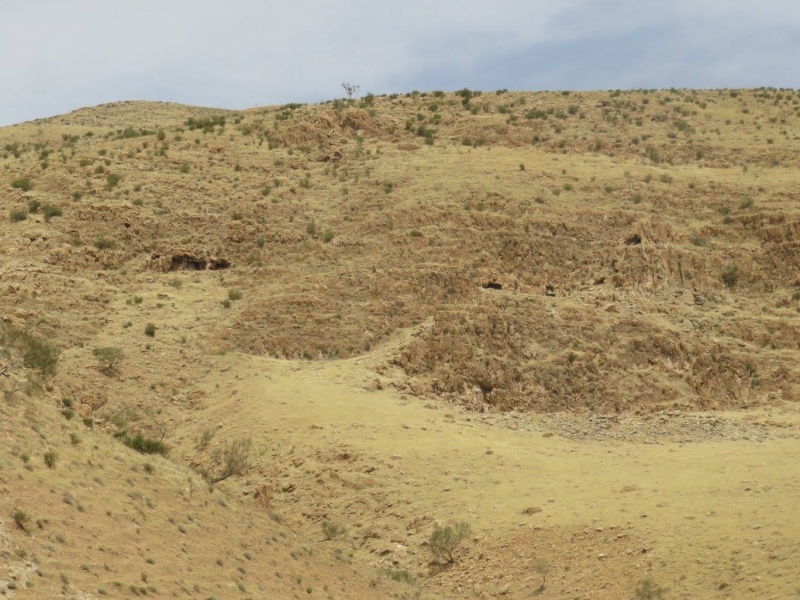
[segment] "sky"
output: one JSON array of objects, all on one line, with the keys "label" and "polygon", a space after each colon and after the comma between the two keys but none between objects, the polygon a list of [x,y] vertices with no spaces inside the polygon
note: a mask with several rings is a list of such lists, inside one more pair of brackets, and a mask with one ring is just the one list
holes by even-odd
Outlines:
[{"label": "sky", "polygon": [[234,109],[293,102],[315,102],[344,97],[343,81],[360,86],[360,94],[456,89],[573,90],[648,88],[800,87],[800,0],[463,0],[281,0],[0,0],[0,126],[66,113],[77,108],[122,100],[157,100]]}]

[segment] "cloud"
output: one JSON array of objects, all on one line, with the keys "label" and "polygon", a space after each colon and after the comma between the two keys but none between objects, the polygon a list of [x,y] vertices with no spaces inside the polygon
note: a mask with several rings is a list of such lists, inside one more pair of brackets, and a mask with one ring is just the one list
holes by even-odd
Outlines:
[{"label": "cloud", "polygon": [[800,51],[800,11],[794,1],[772,0],[756,4],[748,0],[681,0],[658,3],[627,0],[496,0],[491,3],[472,0],[408,0],[400,2],[297,0],[290,2],[244,0],[148,0],[3,0],[3,18],[0,22],[0,125],[55,114],[83,106],[124,99],[153,99],[235,108],[293,101],[314,101],[341,96],[341,81],[351,81],[374,93],[440,88],[579,89],[632,87],[792,85]]}]

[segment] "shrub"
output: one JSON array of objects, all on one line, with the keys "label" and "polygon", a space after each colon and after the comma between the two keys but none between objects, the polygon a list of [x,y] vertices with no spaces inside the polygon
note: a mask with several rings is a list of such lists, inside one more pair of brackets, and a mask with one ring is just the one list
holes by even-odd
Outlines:
[{"label": "shrub", "polygon": [[214,461],[220,464],[220,469],[218,473],[214,475],[209,475],[209,479],[213,484],[224,480],[232,476],[241,474],[251,465],[251,451],[252,443],[250,438],[228,441],[222,449],[216,449],[212,456]]},{"label": "shrub", "polygon": [[328,521],[323,521],[322,526],[322,531],[324,536],[326,540],[332,540],[342,534],[346,532],[346,528],[342,525]]},{"label": "shrub", "polygon": [[454,553],[457,548],[466,540],[470,533],[471,529],[469,524],[463,521],[452,525],[435,528],[429,538],[429,546],[432,552],[437,559],[444,559],[447,563],[451,563],[455,561]]},{"label": "shrub", "polygon": [[658,600],[664,598],[666,591],[666,589],[655,584],[650,578],[646,578],[639,583],[634,591],[634,595],[637,600]]},{"label": "shrub", "polygon": [[63,214],[62,208],[48,204],[43,206],[43,216],[45,222],[49,222],[50,219],[54,217],[61,217]]},{"label": "shrub", "polygon": [[187,163],[183,163],[180,167],[180,172],[184,174],[189,173],[190,169],[190,167]]},{"label": "shrub", "polygon": [[328,243],[334,239],[335,235],[335,234],[332,230],[328,229],[324,232],[322,239],[324,243]]},{"label": "shrub", "polygon": [[39,370],[42,376],[47,377],[51,376],[55,373],[60,352],[58,347],[46,340],[41,339],[26,335],[24,338],[25,349],[23,359],[25,366]]},{"label": "shrub", "polygon": [[306,226],[306,230],[307,234],[311,235],[315,235],[317,229],[316,224],[314,220],[312,220],[308,222]]},{"label": "shrub", "polygon": [[101,250],[108,249],[112,249],[116,247],[116,243],[114,240],[107,238],[103,236],[98,236],[93,240],[93,244],[96,248]]},{"label": "shrub", "polygon": [[739,276],[738,267],[732,264],[726,266],[723,270],[721,276],[722,280],[728,288],[734,288],[738,280],[738,274]]},{"label": "shrub", "polygon": [[541,592],[545,590],[547,573],[548,573],[552,565],[546,559],[540,558],[534,562],[534,568],[537,573],[542,576],[542,580],[540,585],[537,591]]},{"label": "shrub", "polygon": [[384,574],[394,581],[411,585],[413,585],[416,581],[413,575],[409,571],[404,569],[400,570],[384,569]]},{"label": "shrub", "polygon": [[25,512],[20,510],[16,510],[13,514],[13,519],[17,527],[25,531],[26,525],[30,522],[31,518],[30,515]]},{"label": "shrub", "polygon": [[707,239],[704,237],[697,235],[690,235],[689,240],[692,245],[699,246],[705,246],[707,243]]},{"label": "shrub", "polygon": [[155,336],[156,329],[156,326],[152,323],[147,323],[144,331],[146,336],[153,337]]},{"label": "shrub", "polygon": [[752,207],[754,203],[753,199],[750,197],[745,197],[741,202],[739,206],[740,209],[748,209]]},{"label": "shrub", "polygon": [[23,191],[30,191],[33,187],[31,180],[28,178],[17,178],[12,182],[11,187],[15,189],[19,189]]},{"label": "shrub", "polygon": [[13,222],[19,222],[24,221],[27,217],[27,211],[20,209],[16,209],[9,212],[9,219]]},{"label": "shrub", "polygon": [[44,462],[48,468],[53,469],[57,461],[58,456],[56,452],[52,451],[49,451],[44,454]]},{"label": "shrub", "polygon": [[118,185],[122,179],[120,175],[114,174],[109,173],[106,177],[107,189],[112,189]]},{"label": "shrub", "polygon": [[31,199],[28,203],[28,212],[33,213],[37,212],[41,205],[41,202],[37,200],[33,199]]},{"label": "shrub", "polygon": [[130,448],[144,454],[159,454],[166,457],[170,451],[164,442],[152,438],[148,438],[140,434],[135,436],[130,436],[126,434],[121,437],[123,443]]},{"label": "shrub", "polygon": [[101,369],[105,371],[110,371],[114,369],[118,362],[124,358],[124,353],[119,347],[98,347],[93,349],[92,353],[101,362]]},{"label": "shrub", "polygon": [[236,301],[241,299],[242,297],[242,293],[240,290],[236,289],[230,289],[228,292],[228,298],[232,301]]}]

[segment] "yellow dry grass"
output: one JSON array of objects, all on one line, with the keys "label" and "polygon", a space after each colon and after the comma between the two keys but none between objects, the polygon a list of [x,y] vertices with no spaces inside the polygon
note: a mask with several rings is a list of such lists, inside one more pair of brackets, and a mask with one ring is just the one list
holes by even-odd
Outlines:
[{"label": "yellow dry grass", "polygon": [[[645,577],[666,588],[666,598],[789,598],[800,593],[796,567],[800,374],[800,220],[797,202],[797,92],[769,90],[480,94],[465,106],[457,93],[381,97],[358,104],[262,108],[236,112],[157,103],[117,103],[0,130],[0,319],[62,348],[57,374],[33,391],[17,347],[1,347],[0,588],[13,597],[420,598],[492,597],[629,598]],[[465,519],[474,532],[450,567],[435,564],[425,542],[435,526]],[[252,462],[245,471],[210,487],[199,473],[220,471],[218,451],[235,440],[252,440]],[[165,439],[170,457],[140,455],[114,437],[124,432]],[[114,370],[102,369],[92,350],[118,346],[126,354]],[[345,527],[335,539],[324,540],[325,521]],[[18,509],[32,517],[24,530],[13,523]],[[59,454],[53,470],[43,463],[48,450]],[[189,121],[225,117],[194,129]],[[27,177],[33,189],[11,185]]]}]

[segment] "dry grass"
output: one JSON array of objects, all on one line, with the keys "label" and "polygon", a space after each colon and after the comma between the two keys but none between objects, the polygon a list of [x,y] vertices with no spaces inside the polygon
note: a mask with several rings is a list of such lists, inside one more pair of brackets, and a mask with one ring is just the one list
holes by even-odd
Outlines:
[{"label": "dry grass", "polygon": [[[684,597],[788,597],[800,586],[791,563],[799,533],[793,524],[800,374],[800,213],[796,201],[798,94],[785,90],[418,94],[312,106],[268,107],[236,112],[159,103],[116,103],[0,130],[0,188],[6,190],[0,228],[0,319],[23,336],[2,342],[0,384],[3,388],[0,457],[7,494],[0,498],[0,535],[12,557],[0,579],[15,573],[19,597],[95,596],[307,597],[360,598],[502,593],[510,597],[631,597],[642,580]],[[470,522],[477,540],[463,545],[452,568],[432,574],[423,541],[453,518]],[[161,440],[170,456],[143,456],[122,441]],[[321,544],[321,524],[334,522],[342,531]],[[30,518],[10,528],[17,510]]]}]

